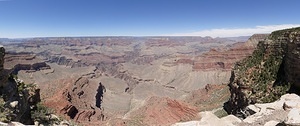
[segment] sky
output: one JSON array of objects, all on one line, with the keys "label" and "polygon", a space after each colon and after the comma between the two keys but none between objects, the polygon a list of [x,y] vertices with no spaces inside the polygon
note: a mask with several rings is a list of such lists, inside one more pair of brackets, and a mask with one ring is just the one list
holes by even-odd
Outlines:
[{"label": "sky", "polygon": [[84,36],[202,36],[223,37],[248,36],[257,33],[269,33],[275,30],[300,26],[300,18],[299,14],[300,10],[300,0],[0,0],[0,38],[17,38],[40,37],[61,37]]}]

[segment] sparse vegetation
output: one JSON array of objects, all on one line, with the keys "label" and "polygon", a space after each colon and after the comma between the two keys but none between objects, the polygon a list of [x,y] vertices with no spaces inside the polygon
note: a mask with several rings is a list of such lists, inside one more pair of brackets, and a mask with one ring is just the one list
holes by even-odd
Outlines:
[{"label": "sparse vegetation", "polygon": [[33,120],[43,124],[54,124],[52,123],[59,121],[55,118],[51,118],[51,114],[53,114],[53,111],[50,109],[46,107],[40,103],[39,102],[36,106],[36,110],[32,111],[31,114]]},{"label": "sparse vegetation", "polygon": [[[282,95],[286,93],[287,92],[290,86],[285,80],[281,80],[284,78],[280,78],[281,71],[279,71],[281,64],[283,61],[283,56],[282,54],[272,53],[272,51],[276,49],[266,49],[269,45],[263,42],[259,42],[258,47],[253,53],[252,56],[249,57],[238,63],[237,68],[239,76],[238,77],[238,83],[241,85],[249,85],[252,90],[248,97],[249,98],[254,102],[262,103],[275,101],[276,100]],[[278,52],[281,53],[283,52]]]},{"label": "sparse vegetation", "polygon": [[[22,80],[18,79],[17,75],[11,74],[8,79],[11,83],[15,83],[16,85],[16,95],[19,95],[14,97],[17,99],[21,99],[21,100],[19,100],[19,104],[22,104],[23,108],[13,108],[9,106],[9,102],[8,104],[4,99],[2,95],[0,98],[0,121],[5,122],[7,122],[14,121],[17,114],[18,114],[22,115],[18,118],[23,118],[24,116],[22,117],[23,114],[30,109],[30,115],[28,115],[29,117],[24,117],[26,118],[34,120],[32,121],[37,121],[42,124],[48,124],[46,125],[53,124],[58,121],[59,121],[58,118],[54,118],[50,116],[53,112],[52,110],[44,106],[40,103],[37,104],[32,106],[31,104],[29,109],[29,103],[27,103],[27,101],[22,100],[23,99],[27,99],[28,95],[28,92],[31,92],[35,90],[36,89],[36,85],[34,84],[25,84]],[[8,97],[6,96],[4,95],[4,97]],[[22,109],[26,109],[26,111],[24,110]],[[25,107],[28,106],[28,108]]]},{"label": "sparse vegetation", "polygon": [[10,122],[12,119],[12,115],[13,115],[12,111],[9,110],[9,108],[5,107],[5,102],[3,98],[1,96],[0,98],[0,121],[3,122]]}]

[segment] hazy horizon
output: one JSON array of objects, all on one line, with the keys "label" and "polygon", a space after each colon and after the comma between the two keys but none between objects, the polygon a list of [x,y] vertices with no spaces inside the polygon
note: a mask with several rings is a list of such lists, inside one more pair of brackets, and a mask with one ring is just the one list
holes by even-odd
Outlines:
[{"label": "hazy horizon", "polygon": [[[32,37],[22,37],[14,38],[4,37],[0,37],[0,39],[27,39],[42,38],[100,38],[104,37],[102,38],[109,37],[130,37],[139,38],[146,37],[144,38],[149,37],[199,37],[206,38],[204,37],[219,38],[236,38],[251,37],[251,35],[247,36],[239,36],[229,37],[231,36],[227,37],[219,37],[203,36],[173,36],[175,35],[171,36],[173,35],[167,36],[162,35],[160,36],[149,36],[151,35],[147,36],[119,36],[115,35],[117,36],[48,36]],[[264,34],[269,34],[267,33],[261,33]]]}]

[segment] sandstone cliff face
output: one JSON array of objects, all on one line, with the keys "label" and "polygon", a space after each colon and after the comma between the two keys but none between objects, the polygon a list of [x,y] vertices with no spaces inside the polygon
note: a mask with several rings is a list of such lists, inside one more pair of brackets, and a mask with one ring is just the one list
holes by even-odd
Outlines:
[{"label": "sandstone cliff face", "polygon": [[227,105],[228,112],[238,115],[245,116],[245,115],[240,113],[247,105],[257,103],[271,102],[277,99],[282,95],[286,93],[289,89],[293,91],[295,85],[299,90],[299,71],[300,67],[296,65],[300,59],[299,49],[300,45],[300,28],[290,29],[277,31],[273,32],[266,40],[259,42],[256,49],[251,56],[237,63],[233,69],[232,74],[229,85],[231,93],[231,97]]}]

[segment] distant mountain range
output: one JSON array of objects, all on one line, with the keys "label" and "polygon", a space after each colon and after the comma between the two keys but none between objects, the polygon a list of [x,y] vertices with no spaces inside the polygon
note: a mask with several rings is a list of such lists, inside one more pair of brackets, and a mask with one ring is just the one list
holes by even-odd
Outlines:
[{"label": "distant mountain range", "polygon": [[[81,36],[79,37],[44,37],[28,38],[12,38],[14,39],[8,38],[0,38],[0,42],[21,42],[25,40],[37,39],[41,39],[58,38],[103,38],[110,37],[115,38],[124,37],[128,38],[126,37],[131,37],[136,38],[133,36],[93,36],[95,37],[87,36]],[[244,42],[248,40],[251,37],[249,36],[239,36],[237,37],[219,37],[221,38],[217,37],[220,39],[227,39],[240,42]],[[169,36],[150,36],[148,37],[143,37],[146,38],[151,38],[155,37],[164,38]],[[178,37],[172,36],[172,38],[182,38],[180,37],[188,38],[185,36],[176,36]],[[190,37],[193,38],[198,37],[196,36],[192,36],[194,37]],[[200,35],[199,37],[201,37]],[[205,38],[204,36],[203,38]]]},{"label": "distant mountain range", "polygon": [[224,37],[231,40],[244,42],[248,40],[251,36],[241,36],[237,37]]}]

